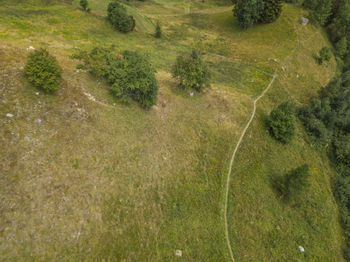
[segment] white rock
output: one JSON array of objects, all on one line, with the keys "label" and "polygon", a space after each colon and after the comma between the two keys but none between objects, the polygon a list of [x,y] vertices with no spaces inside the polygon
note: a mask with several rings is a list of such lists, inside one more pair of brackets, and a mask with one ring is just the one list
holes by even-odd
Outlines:
[{"label": "white rock", "polygon": [[10,113],[7,113],[6,116],[10,118],[12,118],[14,115]]},{"label": "white rock", "polygon": [[32,46],[30,46],[26,49],[27,51],[34,50],[36,49]]},{"label": "white rock", "polygon": [[302,246],[298,246],[298,247],[301,253],[302,251],[302,253],[305,252],[304,248]]},{"label": "white rock", "polygon": [[174,254],[176,255],[174,256],[181,257],[182,257],[182,250],[175,250]]},{"label": "white rock", "polygon": [[35,123],[39,124],[43,121],[41,119],[37,119],[36,118]]},{"label": "white rock", "polygon": [[301,17],[300,19],[300,23],[304,26],[305,26],[309,23],[309,19],[305,18],[306,17]]},{"label": "white rock", "polygon": [[34,93],[37,95],[39,95],[39,92]]}]

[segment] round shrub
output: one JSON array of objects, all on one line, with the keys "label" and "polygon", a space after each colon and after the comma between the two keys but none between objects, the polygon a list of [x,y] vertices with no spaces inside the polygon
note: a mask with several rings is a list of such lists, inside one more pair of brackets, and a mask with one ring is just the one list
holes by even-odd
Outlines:
[{"label": "round shrub", "polygon": [[133,31],[133,28],[134,30],[136,24],[134,18],[131,16],[127,14],[125,7],[120,4],[117,2],[111,2],[108,7],[107,11],[108,17],[108,19],[115,29],[121,32],[127,33],[128,32]]},{"label": "round shrub", "polygon": [[25,76],[26,76],[30,83],[36,87],[48,92],[52,92],[58,89],[60,82],[61,77],[60,68],[55,58],[49,54],[47,50],[40,48],[42,49],[36,50],[29,54],[27,63],[24,69]]},{"label": "round shrub", "polygon": [[322,64],[325,60],[326,62],[330,61],[332,54],[332,53],[331,49],[327,47],[324,47],[320,50],[319,55],[320,55],[319,59],[319,63]]},{"label": "round shrub", "polygon": [[294,138],[295,134],[295,119],[293,109],[291,104],[287,102],[283,103],[276,108],[272,110],[269,117],[268,118],[267,123],[269,127],[271,135],[276,139],[283,143],[287,143],[289,142]]},{"label": "round shrub", "polygon": [[183,56],[182,55],[178,56],[176,61],[172,69],[172,73],[173,77],[178,79],[180,82],[180,86],[184,88],[193,88],[199,91],[206,87],[210,87],[210,74],[207,66],[197,53],[196,51],[193,51],[191,55]]}]

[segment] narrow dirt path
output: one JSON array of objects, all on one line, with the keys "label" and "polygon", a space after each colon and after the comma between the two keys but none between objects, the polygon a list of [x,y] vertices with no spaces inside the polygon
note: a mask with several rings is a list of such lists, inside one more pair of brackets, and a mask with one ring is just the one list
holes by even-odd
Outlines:
[{"label": "narrow dirt path", "polygon": [[256,105],[259,100],[263,97],[270,88],[274,82],[277,76],[274,74],[272,79],[267,87],[262,93],[261,95],[254,100],[253,107],[253,111],[251,117],[249,121],[245,127],[237,143],[233,153],[231,157],[230,163],[227,174],[225,195],[224,212],[225,235],[227,245],[230,255],[232,262],[236,262],[235,261],[229,237],[228,224],[227,214],[228,204],[229,189],[231,176],[232,169],[236,154],[241,143],[250,125],[254,118],[256,111]]}]

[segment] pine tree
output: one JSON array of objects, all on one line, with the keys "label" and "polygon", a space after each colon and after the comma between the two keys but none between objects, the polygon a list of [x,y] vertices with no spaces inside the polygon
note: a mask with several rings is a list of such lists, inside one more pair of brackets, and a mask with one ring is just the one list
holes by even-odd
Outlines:
[{"label": "pine tree", "polygon": [[260,16],[259,22],[264,23],[270,23],[276,21],[279,17],[282,11],[282,0],[264,0],[264,8],[261,13]]},{"label": "pine tree", "polygon": [[264,1],[262,0],[237,0],[237,2],[234,9],[234,14],[237,18],[238,20],[238,24],[244,29],[246,29],[250,27],[254,24],[259,21],[261,12],[264,8]]}]

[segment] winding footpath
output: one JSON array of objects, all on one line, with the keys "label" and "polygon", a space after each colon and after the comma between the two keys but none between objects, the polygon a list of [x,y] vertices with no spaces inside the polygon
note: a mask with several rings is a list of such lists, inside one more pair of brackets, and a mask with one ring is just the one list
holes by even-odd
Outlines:
[{"label": "winding footpath", "polygon": [[249,121],[245,127],[238,141],[233,153],[231,157],[230,163],[227,174],[226,185],[225,197],[224,212],[225,235],[227,245],[230,255],[232,262],[236,262],[235,261],[230,240],[229,238],[228,223],[227,215],[228,203],[229,189],[231,177],[232,169],[236,154],[241,143],[246,133],[246,132],[254,118],[256,111],[256,105],[258,101],[262,98],[271,87],[275,80],[277,76],[274,74],[272,79],[267,87],[262,93],[261,95],[254,100],[253,107],[253,111],[251,117]]}]

